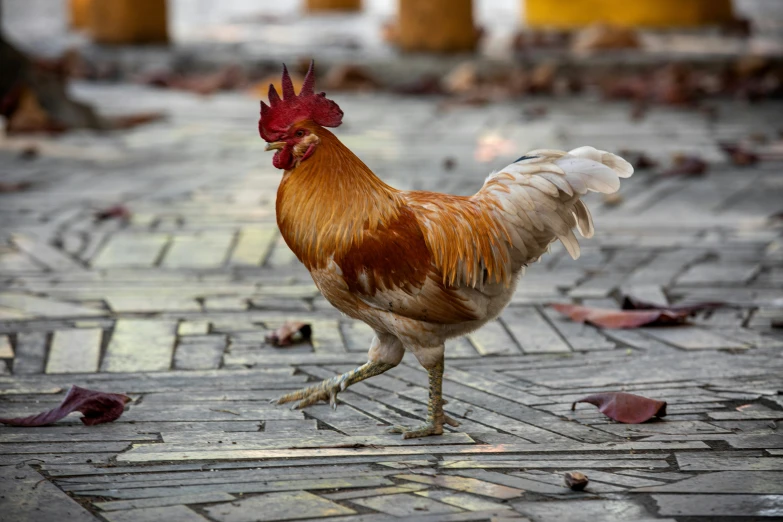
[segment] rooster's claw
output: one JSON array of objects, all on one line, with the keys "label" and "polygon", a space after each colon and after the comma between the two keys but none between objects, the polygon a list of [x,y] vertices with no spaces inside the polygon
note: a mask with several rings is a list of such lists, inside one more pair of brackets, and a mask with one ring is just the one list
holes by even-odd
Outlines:
[{"label": "rooster's claw", "polygon": [[291,408],[295,410],[301,409],[319,402],[329,402],[334,410],[337,406],[337,393],[343,389],[341,378],[337,377],[328,379],[317,385],[302,389],[285,395],[274,401],[279,405],[291,402],[300,401]]}]

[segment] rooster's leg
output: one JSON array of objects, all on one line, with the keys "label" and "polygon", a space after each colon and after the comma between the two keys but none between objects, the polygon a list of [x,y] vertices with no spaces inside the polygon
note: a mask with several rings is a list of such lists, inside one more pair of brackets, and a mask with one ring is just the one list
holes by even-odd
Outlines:
[{"label": "rooster's leg", "polygon": [[369,352],[369,361],[363,365],[341,375],[327,379],[316,385],[287,394],[274,401],[278,404],[282,404],[295,401],[299,401],[295,408],[300,409],[322,401],[329,402],[334,409],[337,405],[336,398],[337,394],[353,384],[383,373],[399,364],[404,352],[401,344],[396,338],[388,335],[378,335],[374,339]]},{"label": "rooster's leg", "polygon": [[429,383],[429,390],[428,413],[426,422],[420,426],[410,429],[400,426],[393,427],[389,431],[392,433],[401,433],[404,439],[416,438],[434,435],[441,435],[443,432],[443,425],[447,424],[453,427],[459,426],[459,423],[445,414],[443,410],[444,401],[442,395],[442,383],[444,368],[444,360],[442,355],[438,362],[432,367],[428,369]]}]

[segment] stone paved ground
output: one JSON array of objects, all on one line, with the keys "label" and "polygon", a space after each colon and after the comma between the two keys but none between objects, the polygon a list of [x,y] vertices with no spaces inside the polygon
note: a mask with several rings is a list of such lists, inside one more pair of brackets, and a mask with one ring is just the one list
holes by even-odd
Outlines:
[{"label": "stone paved ground", "polygon": [[[135,399],[118,422],[86,428],[74,416],[45,429],[0,428],[0,502],[4,520],[205,521],[229,522],[329,518],[343,521],[434,520],[715,520],[783,519],[783,369],[781,323],[783,319],[783,239],[780,223],[769,218],[783,209],[783,181],[780,162],[741,168],[725,164],[716,143],[758,133],[777,137],[781,104],[721,105],[717,122],[708,122],[701,113],[660,108],[641,122],[630,122],[628,107],[585,100],[542,100],[438,112],[437,101],[372,95],[335,96],[347,115],[338,135],[388,182],[399,187],[471,193],[488,173],[534,147],[567,148],[588,144],[612,150],[637,149],[668,163],[672,151],[697,153],[714,163],[703,178],[661,177],[657,171],[640,171],[623,185],[621,205],[591,199],[598,231],[575,263],[559,248],[529,270],[511,307],[493,324],[448,346],[445,392],[448,412],[463,424],[441,437],[404,441],[384,429],[425,416],[425,372],[408,356],[398,368],[342,392],[336,412],[324,405],[297,412],[268,404],[268,399],[363,363],[371,334],[366,327],[340,316],[319,295],[306,273],[279,238],[272,211],[279,176],[256,134],[257,101],[237,93],[204,98],[138,87],[77,85],[76,91],[108,113],[165,108],[168,120],[134,130],[99,136],[79,132],[36,142],[40,154],[32,160],[19,156],[31,139],[7,137],[0,142],[0,174],[2,181],[27,180],[35,185],[26,192],[0,195],[0,416],[26,415],[58,404],[69,384],[129,394]],[[654,301],[724,300],[737,306],[698,316],[690,326],[607,331],[567,322],[545,305],[554,301],[617,307],[619,296],[628,293]],[[571,413],[570,402],[590,392],[625,390],[669,401],[666,420],[637,425],[616,424],[586,404]],[[313,324],[313,343],[280,349],[264,345],[264,332],[290,318]],[[572,492],[561,485],[564,471],[581,471],[592,479],[585,492]],[[131,221],[94,219],[94,212],[121,202],[132,211]],[[524,107],[548,105],[546,117],[530,120]]]}]

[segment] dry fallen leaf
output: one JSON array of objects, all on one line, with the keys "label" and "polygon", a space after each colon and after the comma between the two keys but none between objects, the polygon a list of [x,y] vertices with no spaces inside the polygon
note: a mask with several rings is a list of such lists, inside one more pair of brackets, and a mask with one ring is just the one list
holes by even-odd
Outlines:
[{"label": "dry fallen leaf", "polygon": [[342,64],[331,67],[323,79],[326,90],[367,92],[377,90],[380,86],[377,80],[364,68],[358,65],[346,64]]},{"label": "dry fallen leaf", "polygon": [[598,327],[610,329],[635,328],[647,325],[675,324],[683,322],[691,314],[687,313],[673,313],[657,310],[622,310],[595,308],[569,304],[552,304],[551,307],[576,322],[588,323]]},{"label": "dry fallen leaf", "polygon": [[600,412],[612,419],[619,422],[629,424],[637,424],[645,422],[654,417],[665,417],[667,402],[652,399],[624,392],[606,392],[587,396],[572,403],[571,411],[574,411],[577,403],[588,403],[597,406]]},{"label": "dry fallen leaf", "polygon": [[585,28],[579,31],[574,37],[572,45],[572,50],[576,52],[585,52],[601,50],[618,49],[628,49],[641,47],[641,43],[637,32],[632,28],[616,26],[604,24],[596,24]]},{"label": "dry fallen leaf", "polygon": [[141,78],[142,83],[159,87],[184,90],[203,95],[208,95],[223,90],[232,90],[240,88],[246,84],[246,76],[242,68],[237,65],[228,65],[215,72],[192,74],[182,74],[171,71],[166,71],[149,74]]},{"label": "dry fallen leaf", "polygon": [[14,193],[24,191],[28,189],[32,186],[32,182],[0,182],[0,194],[5,193]]},{"label": "dry fallen leaf", "polygon": [[441,94],[444,92],[441,83],[441,78],[435,75],[429,74],[425,74],[412,82],[396,88],[394,91],[400,94],[413,95],[422,95]]},{"label": "dry fallen leaf", "polygon": [[662,175],[667,176],[700,176],[706,173],[708,169],[708,164],[698,156],[684,155],[679,154],[674,156],[672,167],[663,172]]},{"label": "dry fallen leaf", "polygon": [[165,118],[165,113],[159,112],[144,112],[132,114],[117,116],[108,119],[109,128],[113,129],[124,130],[133,128],[137,126],[158,121]]},{"label": "dry fallen leaf", "polygon": [[42,106],[37,96],[31,89],[23,88],[19,95],[15,109],[8,116],[6,125],[8,133],[31,133],[39,132],[52,133],[61,132],[65,130],[64,126],[53,119]]},{"label": "dry fallen leaf", "polygon": [[650,326],[671,325],[684,323],[689,317],[700,311],[709,310],[724,306],[723,302],[710,302],[679,305],[660,306],[635,299],[627,296],[623,301],[622,310],[586,307],[578,305],[555,303],[550,306],[576,322],[588,323],[598,327],[610,329],[636,328],[643,326]]},{"label": "dry fallen leaf", "polygon": [[640,151],[624,149],[619,152],[620,156],[622,157],[632,164],[635,170],[642,170],[654,168],[658,166],[658,162],[650,157],[645,153]]},{"label": "dry fallen leaf", "polygon": [[51,424],[65,417],[75,411],[79,411],[85,415],[79,419],[86,425],[90,426],[114,421],[122,415],[126,403],[132,401],[127,395],[94,391],[76,386],[72,386],[59,406],[43,413],[21,418],[0,418],[0,423],[22,427],[37,427]]},{"label": "dry fallen leaf", "polygon": [[564,479],[565,485],[574,491],[581,491],[585,489],[589,482],[588,477],[582,473],[578,472],[566,472],[564,475]]},{"label": "dry fallen leaf", "polygon": [[727,306],[727,303],[719,301],[702,302],[676,305],[670,305],[662,306],[637,299],[631,296],[625,296],[623,300],[621,308],[624,310],[648,310],[665,311],[674,314],[684,313],[692,315],[698,312],[719,308]]},{"label": "dry fallen leaf", "polygon": [[312,329],[310,324],[301,322],[286,322],[281,327],[265,336],[266,342],[275,346],[288,346],[296,342],[301,342],[309,340],[312,334]]},{"label": "dry fallen leaf", "polygon": [[753,165],[759,161],[759,155],[742,144],[732,143],[721,143],[720,145],[724,152],[727,154],[734,165],[743,166]]},{"label": "dry fallen leaf", "polygon": [[95,218],[100,221],[111,219],[119,219],[127,221],[132,215],[129,209],[125,205],[118,204],[95,212]]}]

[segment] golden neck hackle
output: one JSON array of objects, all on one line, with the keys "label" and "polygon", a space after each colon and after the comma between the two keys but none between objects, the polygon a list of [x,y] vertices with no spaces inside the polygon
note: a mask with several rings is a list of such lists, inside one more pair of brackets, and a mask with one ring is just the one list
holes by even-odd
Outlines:
[{"label": "golden neck hackle", "polygon": [[319,268],[331,254],[338,257],[360,242],[364,233],[373,231],[396,218],[401,201],[398,191],[384,183],[354,154],[329,131],[315,124],[306,124],[307,128],[321,140],[311,157],[285,173],[277,194],[277,221],[282,234],[289,247],[308,268]]}]

